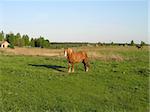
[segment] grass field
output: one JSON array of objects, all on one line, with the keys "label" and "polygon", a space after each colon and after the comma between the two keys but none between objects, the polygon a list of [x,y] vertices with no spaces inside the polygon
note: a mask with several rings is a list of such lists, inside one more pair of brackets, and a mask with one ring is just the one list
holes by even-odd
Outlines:
[{"label": "grass field", "polygon": [[82,64],[77,64],[75,67],[75,73],[67,74],[67,62],[65,58],[61,56],[56,56],[50,57],[46,56],[20,55],[14,55],[1,51],[0,56],[0,111],[3,112],[149,112],[149,86],[148,88],[149,81],[149,56],[148,47],[143,47],[145,48],[139,50],[134,47],[100,47],[96,48],[85,48],[88,50],[90,57],[90,69],[88,73],[85,73]]}]

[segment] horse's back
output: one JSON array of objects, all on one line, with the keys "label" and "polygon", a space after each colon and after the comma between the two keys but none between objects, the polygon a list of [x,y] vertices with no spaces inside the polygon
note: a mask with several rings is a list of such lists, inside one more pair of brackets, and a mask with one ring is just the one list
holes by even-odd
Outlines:
[{"label": "horse's back", "polygon": [[76,52],[76,55],[81,57],[84,58],[82,59],[87,58],[87,53],[83,51],[79,51],[81,52]]},{"label": "horse's back", "polygon": [[82,51],[80,52],[73,53],[71,57],[70,57],[72,61],[76,62],[80,62],[88,58],[87,55],[87,53]]}]

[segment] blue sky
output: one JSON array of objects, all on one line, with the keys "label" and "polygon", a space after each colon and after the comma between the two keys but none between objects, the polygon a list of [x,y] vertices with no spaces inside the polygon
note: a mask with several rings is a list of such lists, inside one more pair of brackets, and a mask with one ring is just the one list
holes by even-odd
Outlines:
[{"label": "blue sky", "polygon": [[96,0],[98,1],[86,0],[63,1],[58,0],[56,1],[48,0],[35,0],[31,1],[27,0],[28,1],[22,0],[23,1],[15,0],[7,0],[5,1],[0,1],[0,30],[2,30],[6,33],[12,32],[15,33],[19,32],[22,34],[27,34],[31,37],[36,37],[43,36],[51,41],[60,42],[69,42],[67,41],[77,42],[129,42],[133,39],[138,44],[141,40],[147,42],[148,42],[148,0]]}]

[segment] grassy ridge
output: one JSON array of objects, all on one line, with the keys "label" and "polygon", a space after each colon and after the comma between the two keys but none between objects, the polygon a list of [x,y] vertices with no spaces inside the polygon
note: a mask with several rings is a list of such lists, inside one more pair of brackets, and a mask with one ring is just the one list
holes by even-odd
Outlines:
[{"label": "grassy ridge", "polygon": [[[89,72],[85,73],[83,69],[83,65],[81,64],[76,65],[75,73],[69,74],[67,72],[67,61],[63,58],[51,57],[25,56],[3,55],[2,53],[0,56],[0,71],[0,111],[5,112],[11,111],[16,112],[20,111],[21,112],[46,112],[50,111],[55,112],[148,112],[148,78],[149,74],[148,63],[148,49],[139,50],[133,49],[126,51],[121,50],[110,52],[113,53],[118,53],[128,59],[123,61],[104,61],[96,59],[91,59],[90,62],[91,67]],[[106,50],[101,52],[105,54],[111,53]]]}]

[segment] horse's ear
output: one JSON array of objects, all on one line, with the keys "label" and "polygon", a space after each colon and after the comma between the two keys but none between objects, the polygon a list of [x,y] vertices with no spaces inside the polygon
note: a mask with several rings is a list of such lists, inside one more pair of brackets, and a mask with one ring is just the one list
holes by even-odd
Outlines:
[{"label": "horse's ear", "polygon": [[70,50],[71,54],[73,51],[71,48]]},{"label": "horse's ear", "polygon": [[70,48],[68,48],[69,53],[72,53],[74,51]]}]

